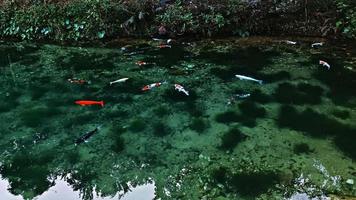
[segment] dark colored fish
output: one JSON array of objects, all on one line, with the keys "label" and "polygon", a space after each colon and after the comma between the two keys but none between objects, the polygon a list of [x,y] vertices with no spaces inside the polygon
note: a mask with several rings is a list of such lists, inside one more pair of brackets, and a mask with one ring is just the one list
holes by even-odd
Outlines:
[{"label": "dark colored fish", "polygon": [[76,138],[75,144],[77,144],[77,145],[82,143],[89,139],[89,138],[99,131],[101,126],[99,126],[93,130],[88,132],[84,134],[80,137],[77,139]]}]

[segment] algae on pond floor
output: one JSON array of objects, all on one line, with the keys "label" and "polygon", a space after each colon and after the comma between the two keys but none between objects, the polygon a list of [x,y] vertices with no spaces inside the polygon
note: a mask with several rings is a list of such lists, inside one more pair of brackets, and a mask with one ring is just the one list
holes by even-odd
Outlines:
[{"label": "algae on pond floor", "polygon": [[[356,124],[354,81],[354,72],[348,70],[349,60],[356,59],[342,54],[338,47],[326,46],[316,50],[310,49],[308,41],[302,41],[300,46],[288,46],[270,39],[231,39],[227,40],[205,41],[186,43],[159,50],[155,41],[141,41],[122,51],[121,46],[107,48],[77,47],[62,47],[51,45],[24,45],[20,50],[13,44],[0,44],[1,57],[12,56],[12,69],[15,74],[15,83],[6,59],[0,62],[1,75],[0,84],[0,149],[0,172],[3,179],[9,181],[9,191],[29,199],[40,196],[60,179],[67,182],[74,191],[79,191],[82,199],[93,199],[93,191],[107,197],[127,192],[132,187],[154,181],[156,198],[169,199],[281,199],[290,197],[299,192],[314,196],[329,194],[356,196],[356,189],[345,182],[349,179],[356,180],[355,151],[354,147]],[[80,106],[73,103],[77,100],[105,101],[105,106]],[[235,73],[263,80],[263,85],[237,79]],[[85,143],[75,144],[75,140],[99,126],[101,130],[86,138]],[[325,58],[332,64],[331,71],[318,66],[318,57]],[[142,91],[143,86],[159,82],[166,83],[147,91]],[[189,92],[189,96],[174,89],[176,83],[181,85]],[[128,77],[128,81],[111,85],[110,81]],[[69,82],[68,79],[85,80],[85,84]],[[140,60],[151,63],[151,65],[135,65]],[[242,99],[235,96],[244,94],[251,94]]]}]

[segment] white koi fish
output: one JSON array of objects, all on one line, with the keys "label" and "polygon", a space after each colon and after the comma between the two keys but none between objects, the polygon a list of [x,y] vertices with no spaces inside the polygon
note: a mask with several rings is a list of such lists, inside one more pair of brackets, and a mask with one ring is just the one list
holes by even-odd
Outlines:
[{"label": "white koi fish", "polygon": [[324,43],[323,42],[319,42],[317,43],[313,43],[311,46],[312,48],[320,46],[323,46]]},{"label": "white koi fish", "polygon": [[331,66],[326,62],[321,60],[319,62],[320,66],[321,65],[328,68],[328,70],[329,70]]},{"label": "white koi fish", "polygon": [[174,84],[175,90],[179,90],[177,91],[182,92],[188,96],[189,96],[189,92],[184,89],[184,87],[178,84]]},{"label": "white koi fish", "polygon": [[247,80],[257,82],[260,84],[264,83],[263,82],[262,80],[258,80],[251,77],[246,76],[242,75],[234,75],[241,80]]},{"label": "white koi fish", "polygon": [[297,43],[298,42],[287,40],[284,42],[287,44],[296,45]]},{"label": "white koi fish", "polygon": [[127,81],[129,78],[123,78],[110,82],[110,85],[115,84],[113,83],[118,83]]}]

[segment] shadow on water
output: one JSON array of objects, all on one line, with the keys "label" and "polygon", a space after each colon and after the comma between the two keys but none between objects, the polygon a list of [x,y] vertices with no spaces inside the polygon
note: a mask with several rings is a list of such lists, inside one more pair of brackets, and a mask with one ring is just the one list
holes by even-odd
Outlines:
[{"label": "shadow on water", "polygon": [[191,53],[185,50],[184,50],[183,46],[177,45],[173,45],[172,48],[165,48],[161,49],[157,47],[154,48],[149,51],[148,50],[145,54],[147,57],[145,61],[150,62],[156,63],[157,66],[166,68],[179,64],[180,61],[187,60],[187,58],[191,56]]},{"label": "shadow on water", "polygon": [[[354,147],[354,142],[356,138],[356,130],[355,128],[332,119],[327,116],[314,111],[309,108],[299,113],[294,107],[290,106],[282,106],[280,110],[279,116],[277,122],[278,126],[282,128],[289,128],[294,130],[303,132],[311,136],[321,138],[332,137],[335,144],[338,148],[353,159],[356,160],[356,150]],[[317,121],[318,125],[314,125]]]},{"label": "shadow on water", "polygon": [[231,128],[231,129],[224,133],[223,134],[221,138],[221,143],[219,148],[223,150],[233,150],[238,144],[239,143],[245,140],[247,136],[242,133],[241,132],[239,129],[235,128]]},{"label": "shadow on water", "polygon": [[69,59],[66,59],[66,57],[61,57],[57,58],[56,62],[61,68],[68,69],[72,69],[76,71],[87,70],[104,69],[109,70],[114,68],[114,64],[111,59],[119,56],[119,54],[106,54],[104,55],[96,53],[89,53],[85,52],[81,53],[76,52],[72,52]]},{"label": "shadow on water", "polygon": [[[262,70],[265,66],[272,64],[272,58],[279,56],[280,54],[279,52],[270,50],[263,50],[257,47],[249,47],[244,49],[239,49],[224,53],[213,51],[209,51],[201,53],[198,59],[206,60],[217,65],[221,65],[225,67],[219,67],[211,68],[210,72],[214,75],[223,80],[228,81],[232,79],[234,74],[241,74],[255,77],[260,79],[258,71]],[[266,77],[273,81],[276,78],[278,74],[274,77],[269,77],[261,75],[261,77]],[[279,76],[286,76],[286,74],[279,74]]]},{"label": "shadow on water", "polygon": [[[330,91],[327,95],[332,101],[336,104],[347,106],[355,106],[355,101],[352,103],[350,102],[351,98],[356,98],[356,81],[355,76],[356,78],[356,72],[349,70],[344,67],[346,65],[342,61],[336,60],[331,60],[326,58],[331,66],[330,70],[326,70],[322,68],[318,69],[313,73],[313,77],[317,79],[329,87]],[[317,60],[313,57],[312,59]]]},{"label": "shadow on water", "polygon": [[235,122],[241,123],[243,125],[249,127],[254,127],[258,124],[256,124],[256,120],[259,118],[264,118],[266,115],[266,111],[263,107],[252,101],[243,101],[242,103],[238,104],[238,107],[241,113],[237,113],[237,112],[233,110],[229,110],[223,113],[218,114],[215,116],[215,120],[220,123],[224,123],[227,124]]},{"label": "shadow on water", "polygon": [[324,93],[322,88],[321,87],[303,83],[299,83],[298,85],[291,84],[289,83],[281,83],[276,90],[274,95],[277,102],[287,104],[295,104],[299,105],[306,104],[313,104],[311,105],[320,104],[321,102],[321,98],[323,94]]},{"label": "shadow on water", "polygon": [[20,62],[20,64],[25,65],[31,65],[39,61],[39,56],[34,54],[40,49],[40,47],[34,46],[17,47],[13,46],[0,46],[0,68],[3,67],[8,66],[11,60],[11,63]]},{"label": "shadow on water", "polygon": [[267,190],[273,187],[278,183],[280,178],[276,173],[268,171],[252,172],[250,173],[245,170],[242,172],[232,174],[227,168],[223,167],[215,168],[211,173],[212,178],[215,182],[226,185],[228,189],[232,191],[237,192],[238,195],[248,199],[254,199],[261,194],[267,192]]}]

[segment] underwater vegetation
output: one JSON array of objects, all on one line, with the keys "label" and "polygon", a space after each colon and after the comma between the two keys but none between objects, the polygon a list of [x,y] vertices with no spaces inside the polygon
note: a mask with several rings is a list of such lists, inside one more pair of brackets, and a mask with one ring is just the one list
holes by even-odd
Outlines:
[{"label": "underwater vegetation", "polygon": [[237,174],[233,174],[230,179],[229,182],[229,186],[239,194],[243,196],[255,197],[265,192],[270,188],[274,186],[279,180],[278,175],[272,172],[264,171],[260,172],[254,172],[250,173],[246,172],[242,172]]},{"label": "underwater vegetation", "polygon": [[345,110],[336,109],[332,111],[332,114],[336,117],[342,119],[348,119],[350,116],[350,112],[346,110]]},{"label": "underwater vegetation", "polygon": [[209,121],[207,119],[203,118],[195,118],[191,121],[191,125],[190,123],[189,128],[199,133],[203,133],[209,126]]},{"label": "underwater vegetation", "polygon": [[61,112],[60,110],[55,108],[39,107],[33,107],[35,108],[30,108],[23,110],[19,113],[20,119],[22,120],[23,124],[30,127],[34,127],[39,126],[42,122],[43,124],[45,120],[56,115],[60,114]]},{"label": "underwater vegetation", "polygon": [[111,151],[112,150],[117,153],[118,153],[122,152],[125,148],[125,142],[123,138],[119,136],[120,137],[117,137],[115,138],[111,147]]},{"label": "underwater vegetation", "polygon": [[146,121],[144,119],[140,118],[135,118],[137,119],[134,119],[131,121],[128,129],[133,132],[140,132],[144,130],[145,130],[146,126]]},{"label": "underwater vegetation", "polygon": [[159,106],[153,109],[153,113],[162,118],[163,117],[164,117],[170,114],[171,112],[168,106]]},{"label": "underwater vegetation", "polygon": [[267,103],[271,102],[273,98],[271,96],[264,93],[261,90],[257,89],[256,89],[251,92],[251,96],[249,97],[248,101],[251,101],[259,103]]},{"label": "underwater vegetation", "polygon": [[230,129],[222,135],[221,140],[220,148],[223,150],[233,150],[237,145],[239,143],[246,139],[247,136],[242,133],[241,132],[239,129],[235,128],[232,128]]},{"label": "underwater vegetation", "polygon": [[215,116],[215,120],[220,123],[227,123],[227,124],[229,123],[238,122],[239,116],[239,114],[237,112],[230,110],[228,111],[227,111],[223,113],[218,114]]},{"label": "underwater vegetation", "polygon": [[[334,136],[333,140],[336,146],[347,155],[356,160],[356,152],[354,146],[354,142],[356,138],[356,129],[332,119],[327,117],[327,116],[316,112],[309,108],[301,112],[299,112],[291,106],[281,106],[280,113],[277,122],[278,125],[283,128],[290,128],[294,130],[301,131],[311,136],[324,138],[330,136]],[[318,126],[315,126],[315,122],[318,122]]]},{"label": "underwater vegetation", "polygon": [[104,55],[93,53],[83,53],[71,52],[71,57],[68,59],[58,58],[57,62],[61,68],[71,68],[76,71],[87,70],[95,70],[99,68],[97,67],[103,67],[103,69],[110,69],[114,68],[114,64],[110,61],[110,57],[107,56],[109,55]]},{"label": "underwater vegetation", "polygon": [[313,104],[311,105],[320,104],[321,102],[321,98],[323,94],[323,90],[321,87],[303,83],[299,83],[298,85],[294,85],[289,83],[281,83],[276,90],[275,95],[274,95],[276,100],[281,103],[290,104],[295,104],[299,105],[306,104]]},{"label": "underwater vegetation", "polygon": [[238,107],[240,111],[240,113],[238,113],[233,110],[229,110],[223,113],[218,114],[215,116],[215,120],[220,123],[224,123],[229,124],[229,123],[238,122],[244,125],[245,126],[252,127],[256,126],[256,122],[257,118],[261,118],[266,116],[266,109],[251,101],[244,101],[238,105]]},{"label": "underwater vegetation", "polygon": [[8,179],[10,184],[10,188],[9,189],[13,194],[22,195],[26,198],[32,198],[46,191],[52,184],[48,179],[50,172],[47,167],[47,163],[51,162],[55,157],[56,152],[52,150],[47,151],[43,151],[35,155],[26,151],[28,150],[23,150],[16,153],[12,159],[8,161],[1,167],[0,172],[2,176]]},{"label": "underwater vegetation", "polygon": [[265,83],[270,83],[277,82],[285,80],[289,80],[291,77],[290,73],[286,71],[281,71],[279,72],[278,72],[270,74],[261,74],[259,75],[260,77],[264,82]]},{"label": "underwater vegetation", "polygon": [[293,148],[293,152],[296,154],[308,154],[313,152],[314,150],[310,148],[310,146],[306,143],[297,143],[299,144],[295,144]]},{"label": "underwater vegetation", "polygon": [[[298,112],[294,107],[290,106],[282,106],[279,115],[277,123],[280,127],[290,128],[294,130],[301,131],[315,137],[326,137],[326,136],[342,134],[342,133],[349,132],[349,126],[342,124],[337,121],[327,117],[327,116],[314,111],[312,109],[308,108],[302,112]],[[316,122],[318,122],[318,126],[314,126]]]},{"label": "underwater vegetation", "polygon": [[162,137],[167,135],[171,133],[172,131],[172,129],[167,125],[166,124],[166,123],[159,121],[161,122],[158,122],[154,123],[152,129],[153,127],[153,134],[156,136]]},{"label": "underwater vegetation", "polygon": [[326,95],[331,99],[332,99],[334,103],[346,106],[355,106],[355,104],[350,105],[350,97],[356,98],[356,87],[355,89],[356,80],[354,77],[356,76],[356,72],[350,71],[352,70],[345,69],[341,63],[335,61],[335,63],[329,63],[334,67],[330,68],[331,72],[328,72],[321,70],[316,71],[312,76],[319,80],[330,88],[330,92]]}]

